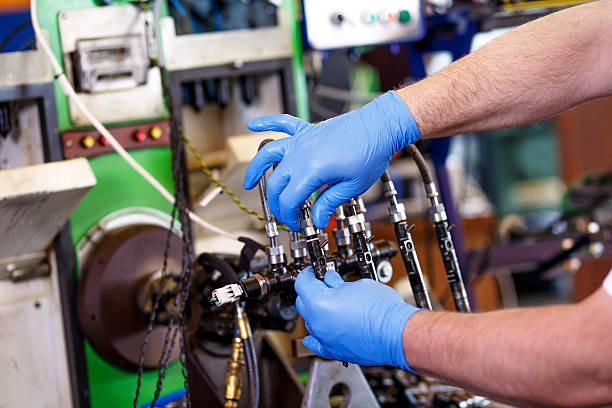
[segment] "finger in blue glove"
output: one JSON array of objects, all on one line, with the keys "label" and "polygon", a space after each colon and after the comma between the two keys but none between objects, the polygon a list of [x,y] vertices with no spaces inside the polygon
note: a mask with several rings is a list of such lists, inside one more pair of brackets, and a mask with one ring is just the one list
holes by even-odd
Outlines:
[{"label": "finger in blue glove", "polygon": [[304,345],[314,352],[324,357],[367,366],[390,365],[412,371],[405,359],[402,343],[402,336],[405,325],[409,318],[420,309],[406,303],[396,291],[388,286],[369,279],[363,279],[356,282],[344,282],[338,273],[332,270],[327,272],[323,282],[317,280],[311,267],[307,267],[299,274],[295,283],[295,288],[298,295],[296,306],[300,314],[304,319],[311,334],[304,339]]},{"label": "finger in blue glove", "polygon": [[344,202],[365,192],[381,175],[396,152],[420,138],[420,132],[407,106],[395,92],[389,91],[361,108],[314,125],[289,115],[269,115],[253,119],[246,124],[251,131],[274,131],[288,133],[291,137],[270,142],[259,151],[247,169],[243,183],[244,188],[252,189],[264,173],[272,164],[281,162],[267,180],[267,192],[270,208],[276,217],[296,232],[299,228],[299,207],[312,193],[329,184],[313,205],[313,215],[318,228],[324,228],[335,209]]}]

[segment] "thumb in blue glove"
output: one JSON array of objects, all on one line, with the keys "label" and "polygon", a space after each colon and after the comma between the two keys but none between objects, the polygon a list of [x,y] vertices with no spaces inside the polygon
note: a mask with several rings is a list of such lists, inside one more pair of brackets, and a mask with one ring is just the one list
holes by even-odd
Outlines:
[{"label": "thumb in blue glove", "polygon": [[395,153],[420,138],[420,132],[407,106],[395,92],[389,91],[361,108],[314,125],[288,115],[272,115],[256,118],[246,124],[251,131],[272,131],[285,132],[293,137],[272,141],[264,146],[253,159],[246,172],[243,185],[247,189],[253,188],[267,169],[274,163],[281,162],[267,180],[267,194],[270,207],[275,216],[293,230],[299,230],[299,207],[311,194],[326,185],[330,185],[317,199],[313,208],[313,214],[317,227],[324,229],[331,215],[337,207],[346,201],[363,193],[381,176]]},{"label": "thumb in blue glove", "polygon": [[405,370],[411,370],[405,358],[402,343],[402,335],[404,327],[409,318],[420,309],[406,303],[396,291],[388,286],[369,279],[362,279],[356,282],[344,282],[338,273],[332,270],[327,272],[323,282],[317,280],[311,267],[307,267],[299,274],[295,283],[295,289],[298,295],[296,305],[298,311],[305,321],[310,335],[304,339],[304,345],[314,352],[324,357],[367,366],[392,365]]}]

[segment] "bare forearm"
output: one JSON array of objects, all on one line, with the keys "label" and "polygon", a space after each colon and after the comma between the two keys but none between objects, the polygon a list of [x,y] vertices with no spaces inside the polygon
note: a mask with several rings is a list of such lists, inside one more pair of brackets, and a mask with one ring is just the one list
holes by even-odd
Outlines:
[{"label": "bare forearm", "polygon": [[523,406],[544,406],[549,405],[578,407],[612,402],[612,375],[610,351],[612,347],[612,300],[604,293],[599,293],[600,299],[591,299],[580,305],[510,310],[476,314],[463,314],[444,312],[419,312],[408,321],[404,331],[403,343],[405,355],[410,366],[420,372],[506,402]]},{"label": "bare forearm", "polygon": [[587,100],[612,93],[612,29],[609,22],[612,18],[612,0],[601,0],[594,3],[576,7],[556,13],[524,25],[502,36],[430,77],[397,92],[407,105],[416,121],[423,138],[435,137],[514,126],[539,120],[556,114]]}]

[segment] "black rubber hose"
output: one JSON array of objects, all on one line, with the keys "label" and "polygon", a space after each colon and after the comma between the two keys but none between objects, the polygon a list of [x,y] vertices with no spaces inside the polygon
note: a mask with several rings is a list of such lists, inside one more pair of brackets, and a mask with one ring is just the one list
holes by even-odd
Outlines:
[{"label": "black rubber hose", "polygon": [[254,344],[253,337],[248,337],[243,339],[244,347],[245,361],[249,382],[249,408],[258,408],[260,399],[260,381],[257,357]]},{"label": "black rubber hose", "polygon": [[198,257],[197,261],[200,265],[210,273],[214,270],[219,270],[222,274],[223,278],[222,280],[224,284],[230,284],[235,283],[239,281],[238,277],[234,269],[227,262],[220,258],[212,254],[208,253],[203,253]]},{"label": "black rubber hose", "polygon": [[429,167],[424,157],[418,148],[414,144],[410,144],[406,149],[409,154],[414,160],[421,174],[422,179],[425,184],[429,184],[433,182],[433,178],[430,171]]}]

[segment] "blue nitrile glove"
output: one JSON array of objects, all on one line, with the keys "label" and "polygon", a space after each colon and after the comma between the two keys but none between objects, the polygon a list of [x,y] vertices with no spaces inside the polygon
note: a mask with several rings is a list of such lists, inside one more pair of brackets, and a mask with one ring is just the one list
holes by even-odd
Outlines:
[{"label": "blue nitrile glove", "polygon": [[316,225],[321,229],[325,228],[332,213],[342,203],[363,193],[382,175],[394,154],[404,147],[420,139],[420,132],[408,108],[395,92],[389,91],[361,108],[314,125],[288,115],[272,115],[259,117],[248,122],[247,127],[253,131],[275,131],[287,133],[293,137],[276,140],[265,145],[254,158],[247,169],[243,184],[247,190],[254,187],[264,172],[274,163],[281,162],[267,180],[267,194],[270,207],[276,218],[295,231],[299,230],[299,207],[311,194],[325,185],[330,185],[314,203],[313,214]]},{"label": "blue nitrile glove", "polygon": [[328,270],[325,275],[324,282],[317,280],[311,267],[307,267],[299,274],[295,282],[295,289],[298,295],[296,302],[297,310],[306,322],[306,327],[311,335],[304,338],[303,344],[314,352],[324,357],[366,366],[385,365],[392,365],[402,369],[412,371],[405,359],[402,344],[402,333],[407,320],[420,309],[404,302],[402,298],[393,288],[370,279],[364,279],[354,282],[344,282],[336,271]]}]

